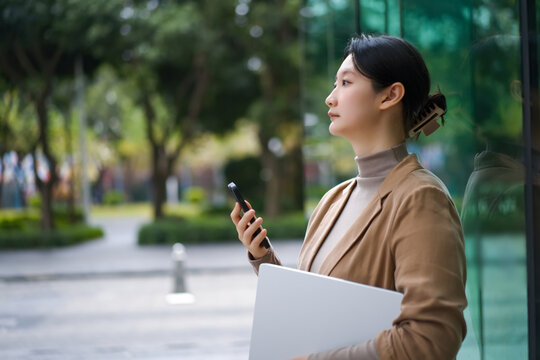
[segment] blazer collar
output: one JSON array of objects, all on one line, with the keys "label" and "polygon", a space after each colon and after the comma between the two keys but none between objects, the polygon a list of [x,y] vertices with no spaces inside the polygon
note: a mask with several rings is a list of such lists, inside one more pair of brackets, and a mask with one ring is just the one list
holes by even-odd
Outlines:
[{"label": "blazer collar", "polygon": [[[352,246],[356,242],[361,239],[364,233],[373,220],[382,211],[382,201],[403,179],[409,173],[422,167],[418,161],[416,154],[412,153],[406,157],[392,169],[380,186],[374,196],[328,256],[323,262],[319,273],[325,275],[329,275],[339,261]],[[299,268],[303,270],[309,270],[314,259],[319,249],[327,235],[339,216],[354,188],[355,182],[355,177],[346,183],[344,188],[340,193],[334,202],[330,204],[326,213],[322,215],[324,217],[315,231],[311,239],[305,239],[311,242],[307,244],[303,255],[301,254],[299,260]]]},{"label": "blazer collar", "polygon": [[407,156],[391,170],[385,179],[377,190],[377,193],[380,199],[382,199],[389,193],[411,172],[423,168],[419,162],[416,153],[412,153]]}]

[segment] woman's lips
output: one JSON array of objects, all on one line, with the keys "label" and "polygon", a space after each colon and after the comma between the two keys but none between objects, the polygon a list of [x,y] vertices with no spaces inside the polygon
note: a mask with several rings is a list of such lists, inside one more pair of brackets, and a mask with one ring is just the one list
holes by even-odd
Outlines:
[{"label": "woman's lips", "polygon": [[328,114],[331,120],[335,118],[339,117],[339,115],[335,113],[329,112],[328,113]]}]

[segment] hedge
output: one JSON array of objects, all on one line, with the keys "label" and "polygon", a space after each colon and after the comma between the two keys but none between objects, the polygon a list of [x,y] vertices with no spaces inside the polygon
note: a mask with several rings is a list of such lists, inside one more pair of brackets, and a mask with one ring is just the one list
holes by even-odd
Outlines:
[{"label": "hedge", "polygon": [[22,230],[27,227],[39,223],[39,215],[35,212],[16,212],[6,212],[0,213],[0,231],[8,230]]},{"label": "hedge", "polygon": [[[155,221],[140,228],[138,235],[138,244],[142,245],[161,244],[172,244],[179,242],[186,244],[201,243],[208,243],[238,241],[236,229],[228,216],[212,216],[207,215],[203,216],[186,218],[171,218]],[[306,230],[307,220],[304,215],[299,213],[280,217],[274,219],[264,218],[263,227],[268,229],[268,235],[270,239],[284,239],[303,238]]]},{"label": "hedge", "polygon": [[[4,210],[0,211],[0,231],[7,230],[22,230],[39,227],[40,217],[40,213],[38,209],[27,209],[23,210]],[[79,223],[83,221],[82,209],[77,208],[72,214],[66,206],[55,206],[53,209],[54,223],[59,227],[69,226],[72,222]]]},{"label": "hedge", "polygon": [[98,227],[94,227],[83,224],[78,224],[68,227],[60,228],[47,232],[37,229],[13,230],[4,230],[0,232],[0,249],[14,249],[41,248],[62,246],[66,246],[75,244],[92,239],[103,237],[104,234],[102,229]]}]

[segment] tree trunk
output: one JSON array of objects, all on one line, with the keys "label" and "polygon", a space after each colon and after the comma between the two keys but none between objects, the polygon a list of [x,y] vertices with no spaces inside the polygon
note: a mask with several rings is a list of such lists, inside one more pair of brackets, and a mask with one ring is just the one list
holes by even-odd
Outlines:
[{"label": "tree trunk", "polygon": [[152,185],[153,189],[153,197],[154,219],[161,219],[164,217],[163,208],[166,198],[166,182],[168,175],[167,158],[164,144],[152,145],[153,161]]},{"label": "tree trunk", "polygon": [[282,198],[279,173],[280,175],[280,159],[268,149],[268,137],[259,131],[259,140],[262,151],[261,158],[264,176],[265,186],[264,215],[271,218],[280,215],[281,211],[281,202]]},{"label": "tree trunk", "polygon": [[[26,197],[26,180],[25,176],[23,176],[23,180],[19,183],[18,181],[17,184],[17,191],[19,191],[19,195],[21,200],[21,206],[22,208],[26,208],[27,204]],[[17,162],[16,166],[19,172],[24,173],[22,163],[26,154],[25,153],[25,152],[19,150],[18,152],[17,150]]]},{"label": "tree trunk", "polygon": [[48,182],[43,182],[41,193],[41,229],[48,231],[54,229],[54,220],[52,208],[53,202],[53,186],[51,181],[46,181]]},{"label": "tree trunk", "polygon": [[289,160],[286,165],[289,167],[285,170],[288,176],[282,178],[282,180],[287,182],[287,189],[285,192],[291,200],[290,206],[290,210],[297,211],[304,211],[304,163],[301,142],[292,150],[289,156]]},{"label": "tree trunk", "polygon": [[304,207],[304,187],[303,158],[301,145],[299,145],[283,158],[277,156],[269,150],[267,146],[268,140],[263,136],[259,135],[259,139],[262,151],[261,160],[265,175],[265,194],[264,215],[268,217],[276,217],[282,214],[284,210],[291,211],[303,211]]},{"label": "tree trunk", "polygon": [[165,202],[166,192],[166,176],[163,176],[163,174],[155,174],[153,185],[153,201],[154,219],[164,219],[164,214],[163,207]]},{"label": "tree trunk", "polygon": [[52,188],[53,190],[51,178],[45,181],[41,180],[39,177],[38,170],[37,153],[35,150],[33,153],[34,171],[34,175],[38,190],[39,190],[41,199],[41,219],[40,223],[42,230],[50,230],[54,228],[54,220],[52,210],[52,201],[53,197]]},{"label": "tree trunk", "polygon": [[53,189],[57,179],[56,174],[56,162],[50,150],[47,131],[48,127],[48,117],[46,105],[46,96],[43,95],[38,97],[35,103],[36,111],[38,116],[39,134],[38,143],[41,147],[44,155],[48,163],[49,171],[49,178],[43,181],[38,177],[36,152],[34,150],[34,173],[41,196],[41,228],[47,231],[54,228],[53,207]]}]

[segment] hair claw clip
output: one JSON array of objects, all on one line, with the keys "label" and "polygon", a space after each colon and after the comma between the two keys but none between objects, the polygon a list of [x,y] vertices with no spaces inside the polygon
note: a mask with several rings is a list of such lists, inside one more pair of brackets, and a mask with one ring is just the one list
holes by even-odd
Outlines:
[{"label": "hair claw clip", "polygon": [[409,137],[412,137],[417,134],[421,131],[427,136],[433,133],[440,126],[436,121],[445,114],[447,110],[444,110],[435,103],[431,103],[427,108],[422,111],[421,119],[409,132]]}]

